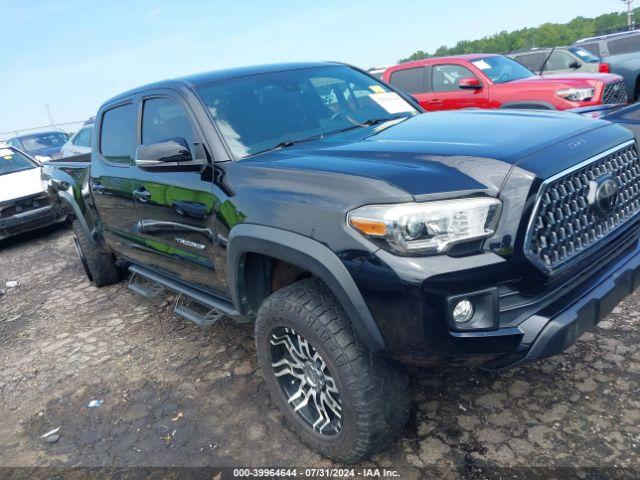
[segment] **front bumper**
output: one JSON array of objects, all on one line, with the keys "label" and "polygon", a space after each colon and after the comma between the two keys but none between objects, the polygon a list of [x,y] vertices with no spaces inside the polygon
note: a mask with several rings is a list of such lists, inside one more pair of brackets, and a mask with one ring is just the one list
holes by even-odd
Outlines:
[{"label": "front bumper", "polygon": [[633,253],[611,266],[600,278],[600,282],[587,291],[576,301],[561,311],[554,313],[544,310],[521,323],[518,328],[524,335],[516,353],[491,361],[484,365],[487,369],[499,369],[533,361],[559,354],[570,346],[584,333],[596,325],[613,310],[618,303],[640,286],[640,252],[636,249]]},{"label": "front bumper", "polygon": [[[535,294],[517,294],[515,287],[523,278],[507,261],[491,253],[461,258],[440,257],[404,259],[380,252],[351,273],[386,341],[384,354],[402,362],[425,366],[441,364],[475,365],[488,369],[501,369],[558,354],[575,342],[577,338],[600,321],[625,297],[640,285],[640,250],[638,246],[638,229],[628,232],[625,241],[610,246],[610,255],[599,255],[600,261],[592,260],[591,267],[564,281]],[[463,296],[468,292],[499,290],[498,323],[485,329],[455,330],[450,319],[450,299]],[[505,295],[507,289],[513,293]]]},{"label": "front bumper", "polygon": [[10,236],[29,231],[44,227],[64,220],[65,216],[60,210],[53,206],[48,205],[36,209],[16,214],[6,218],[0,218],[0,239],[6,238]]}]

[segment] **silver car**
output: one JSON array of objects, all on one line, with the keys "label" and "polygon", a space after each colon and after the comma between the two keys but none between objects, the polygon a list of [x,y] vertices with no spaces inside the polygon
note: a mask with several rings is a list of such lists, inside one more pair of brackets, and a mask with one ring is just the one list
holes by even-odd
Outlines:
[{"label": "silver car", "polygon": [[62,146],[62,156],[66,157],[89,153],[91,152],[91,137],[93,126],[94,125],[90,124],[82,127],[80,130],[70,137],[68,141]]},{"label": "silver car", "polygon": [[600,67],[600,58],[594,55],[589,51],[584,48],[577,46],[569,47],[556,47],[552,53],[552,48],[533,48],[533,49],[509,53],[507,56],[517,61],[534,72],[541,74],[558,73],[596,73],[601,72]]}]

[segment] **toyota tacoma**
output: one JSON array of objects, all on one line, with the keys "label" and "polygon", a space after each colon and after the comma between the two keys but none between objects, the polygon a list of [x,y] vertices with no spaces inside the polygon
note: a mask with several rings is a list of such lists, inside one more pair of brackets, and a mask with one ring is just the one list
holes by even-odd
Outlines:
[{"label": "toyota tacoma", "polygon": [[178,293],[175,312],[201,325],[211,325],[223,317],[254,323],[257,357],[271,395],[299,437],[327,457],[353,462],[385,447],[403,428],[410,412],[404,363],[433,367],[444,363],[498,370],[560,353],[600,320],[640,283],[639,227],[640,167],[636,145],[630,132],[607,122],[562,112],[474,110],[424,113],[412,98],[356,68],[335,62],[263,66],[219,71],[148,85],[122,94],[104,103],[95,118],[90,163],[81,158],[50,161],[42,173],[48,187],[75,217],[75,239],[86,273],[97,287],[117,282],[128,272],[130,288],[150,298],[165,289]]}]

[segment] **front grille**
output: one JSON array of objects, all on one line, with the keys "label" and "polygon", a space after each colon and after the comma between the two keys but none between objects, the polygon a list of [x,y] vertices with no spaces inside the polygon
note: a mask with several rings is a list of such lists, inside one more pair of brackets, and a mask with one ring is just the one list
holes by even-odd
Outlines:
[{"label": "front grille", "polygon": [[611,83],[606,85],[604,90],[602,102],[604,104],[610,104],[627,103],[627,94],[625,86],[623,80],[617,82]]},{"label": "front grille", "polygon": [[[564,173],[545,182],[541,188],[525,242],[525,252],[530,259],[545,270],[556,270],[571,261],[625,223],[640,210],[640,163],[635,144],[631,142],[588,161],[569,172]],[[620,188],[616,203],[598,207],[597,195],[598,187],[610,179],[616,181]]]},{"label": "front grille", "polygon": [[9,218],[17,214],[28,212],[46,206],[50,204],[49,198],[47,194],[42,193],[18,199],[8,205],[3,207],[0,204],[0,218]]}]

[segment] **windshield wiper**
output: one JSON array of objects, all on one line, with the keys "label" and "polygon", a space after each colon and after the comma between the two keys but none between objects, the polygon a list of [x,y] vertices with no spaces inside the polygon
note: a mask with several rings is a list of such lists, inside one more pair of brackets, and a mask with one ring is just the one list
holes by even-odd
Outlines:
[{"label": "windshield wiper", "polygon": [[301,139],[293,140],[287,139],[280,142],[270,147],[254,153],[250,156],[252,156],[260,154],[289,147],[293,145],[309,141],[321,139],[324,137],[324,133],[319,135]]},{"label": "windshield wiper", "polygon": [[401,119],[405,120],[414,114],[407,114],[405,115],[398,115],[393,117],[377,118],[367,120],[361,123],[351,125],[347,127],[337,130],[326,133],[325,135],[331,135],[345,132],[354,129],[372,126],[387,122]]}]

